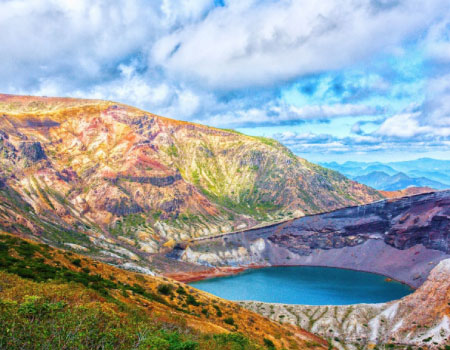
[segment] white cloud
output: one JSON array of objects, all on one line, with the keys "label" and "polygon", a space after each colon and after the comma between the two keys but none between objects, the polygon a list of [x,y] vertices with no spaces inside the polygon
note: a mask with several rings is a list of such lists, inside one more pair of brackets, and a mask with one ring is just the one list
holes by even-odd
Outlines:
[{"label": "white cloud", "polygon": [[184,23],[200,19],[203,16],[207,13],[207,11],[212,9],[213,5],[213,1],[209,0],[197,0],[193,1],[173,0],[162,0],[160,7],[168,22],[172,24],[177,23]]},{"label": "white cloud", "polygon": [[22,85],[28,87],[43,77],[63,77],[70,82],[84,85],[88,79],[103,80],[116,63],[134,52],[147,49],[161,30],[161,25],[157,9],[144,0],[122,0],[111,2],[103,0],[79,0],[75,1],[67,0],[12,0],[0,2],[0,41],[1,45],[0,70],[1,85],[12,86]]},{"label": "white cloud", "polygon": [[448,35],[450,28],[450,15],[447,14],[444,18],[430,26],[428,30],[425,38],[423,41],[423,45],[424,51],[429,59],[442,63],[446,63],[450,62],[450,39]]},{"label": "white cloud", "polygon": [[363,132],[361,128],[361,123],[359,122],[355,122],[357,123],[354,123],[351,129],[351,132],[354,134],[361,134]]},{"label": "white cloud", "polygon": [[377,134],[367,135],[361,135],[350,137],[338,137],[328,134],[300,133],[288,131],[274,135],[274,137],[298,154],[306,153],[321,154],[349,154],[350,159],[354,154],[385,153],[398,154],[403,152],[408,153],[424,154],[427,152],[441,152],[447,148],[450,144],[446,140],[430,142],[430,138],[426,135],[416,136],[412,139],[404,137],[394,137],[388,138],[384,135]]},{"label": "white cloud", "polygon": [[[210,116],[202,120],[198,119],[197,122],[206,122],[213,125],[223,127],[238,127],[256,125],[272,125],[293,124],[316,120],[326,120],[334,118],[353,116],[382,115],[383,111],[369,106],[352,104],[314,105],[299,107],[287,104],[276,98],[256,107],[240,108],[229,109]],[[228,106],[224,106],[226,110]]]},{"label": "white cloud", "polygon": [[422,123],[434,126],[434,132],[438,135],[450,137],[450,73],[449,73],[428,80],[427,85],[427,97],[423,109]]},{"label": "white cloud", "polygon": [[153,49],[153,59],[175,76],[189,78],[199,83],[218,88],[233,88],[277,83],[300,75],[338,68],[354,63],[386,48],[393,48],[408,36],[425,28],[438,16],[450,8],[448,1],[437,0],[429,1],[414,0],[389,2],[393,6],[380,6],[380,2],[359,0],[345,0],[337,2],[333,0],[311,1],[276,1],[229,0],[228,6],[214,10],[202,21],[184,27],[159,39]]},{"label": "white cloud", "polygon": [[[294,149],[330,151],[335,152],[373,150],[385,147],[431,146],[447,149],[450,130],[450,47],[448,35],[450,24],[450,2],[446,0],[320,0],[227,0],[224,7],[215,8],[213,0],[182,1],[178,0],[113,0],[0,0],[0,91],[10,93],[101,98],[131,104],[165,116],[226,127],[287,125],[333,118],[354,117],[352,137],[344,138],[309,133],[287,134],[279,137]],[[386,110],[358,104],[358,99],[343,99],[339,96],[326,104],[320,98],[313,101],[307,99],[296,106],[285,103],[279,89],[286,83],[310,73],[327,72],[360,63],[387,51],[400,60],[403,53],[402,44],[409,38],[418,39],[425,57],[439,68],[425,77],[426,97],[424,104],[387,118],[373,135],[365,134],[376,126],[364,127],[359,117],[370,115],[384,116]],[[364,91],[357,90],[362,95],[391,89],[390,75],[371,77],[369,71],[363,78],[368,80]],[[324,85],[324,100],[335,82]]]},{"label": "white cloud", "polygon": [[380,135],[387,136],[401,137],[406,138],[410,138],[419,134],[427,133],[432,131],[431,127],[425,126],[421,126],[418,121],[419,113],[409,113],[407,114],[399,114],[391,117],[385,120],[377,131],[376,133]]},{"label": "white cloud", "polygon": [[360,104],[334,104],[332,105],[313,105],[301,107],[290,106],[289,110],[295,118],[306,120],[307,119],[326,119],[335,117],[356,116],[360,116],[380,114],[383,111],[380,111],[376,108]]}]

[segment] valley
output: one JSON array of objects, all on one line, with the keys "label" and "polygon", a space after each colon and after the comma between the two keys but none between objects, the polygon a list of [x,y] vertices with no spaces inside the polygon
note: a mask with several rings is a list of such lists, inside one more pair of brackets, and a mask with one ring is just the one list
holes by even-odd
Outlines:
[{"label": "valley", "polygon": [[0,350],[450,350],[450,0],[195,0],[191,1],[169,0],[0,0],[0,335]]},{"label": "valley", "polygon": [[[450,191],[420,188],[383,192],[356,182],[335,171],[311,163],[297,156],[275,140],[169,119],[111,101],[0,95],[0,255],[0,305],[30,332],[18,309],[46,304],[54,317],[66,317],[65,312],[81,312],[72,297],[68,310],[58,304],[66,299],[60,295],[74,287],[86,305],[111,310],[100,316],[109,319],[116,314],[141,326],[147,322],[158,324],[158,339],[148,338],[153,342],[185,343],[194,342],[192,349],[228,348],[249,349],[322,349],[334,346],[339,349],[368,348],[389,344],[441,349],[447,338],[449,275]],[[419,289],[402,299],[379,304],[358,304],[350,306],[318,306],[270,304],[254,301],[241,301],[239,305],[200,291],[183,283],[216,276],[225,276],[250,269],[276,266],[330,267],[370,272],[389,277]],[[134,323],[123,337],[124,345],[143,337],[132,330]],[[37,297],[36,301],[28,300],[23,293]],[[13,318],[1,318],[5,324],[12,323]],[[130,316],[137,310],[138,321]]]}]

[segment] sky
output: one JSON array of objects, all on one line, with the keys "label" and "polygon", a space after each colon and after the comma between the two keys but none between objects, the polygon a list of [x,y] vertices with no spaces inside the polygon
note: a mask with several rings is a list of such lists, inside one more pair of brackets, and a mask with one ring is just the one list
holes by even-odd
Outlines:
[{"label": "sky", "polygon": [[132,105],[160,115],[277,139],[297,154],[311,161],[392,161],[431,157],[450,160],[450,1],[446,0],[200,0],[183,1],[169,0],[0,0],[0,89],[2,93],[108,99]]}]

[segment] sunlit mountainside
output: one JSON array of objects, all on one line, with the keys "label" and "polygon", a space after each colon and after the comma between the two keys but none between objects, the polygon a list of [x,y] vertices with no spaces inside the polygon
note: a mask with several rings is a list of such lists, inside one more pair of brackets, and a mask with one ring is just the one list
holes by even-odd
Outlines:
[{"label": "sunlit mountainside", "polygon": [[274,140],[243,135],[232,130],[223,130],[165,118],[131,107],[106,101],[29,97],[2,95],[0,99],[0,133],[1,227],[7,231],[40,237],[41,240],[91,253],[100,258],[108,260],[126,260],[130,267],[147,266],[149,262],[146,256],[174,243],[192,238],[229,232],[300,216],[381,199],[382,195],[375,190],[350,180],[338,173],[313,164],[297,157],[286,148]]}]

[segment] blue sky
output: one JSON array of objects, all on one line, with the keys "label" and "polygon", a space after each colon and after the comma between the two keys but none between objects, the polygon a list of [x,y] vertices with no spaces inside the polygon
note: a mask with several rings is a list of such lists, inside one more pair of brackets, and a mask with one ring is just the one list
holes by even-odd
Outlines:
[{"label": "blue sky", "polygon": [[450,159],[450,2],[446,0],[341,0],[295,0],[198,0],[194,1],[104,0],[10,0],[0,2],[0,91],[5,93],[102,98],[130,104],[164,116],[226,128],[233,128],[248,134],[274,137],[298,154],[312,161],[378,160],[383,161],[414,159],[423,156]]}]

